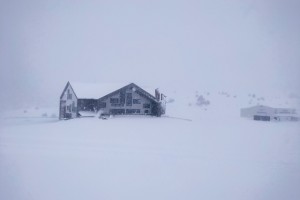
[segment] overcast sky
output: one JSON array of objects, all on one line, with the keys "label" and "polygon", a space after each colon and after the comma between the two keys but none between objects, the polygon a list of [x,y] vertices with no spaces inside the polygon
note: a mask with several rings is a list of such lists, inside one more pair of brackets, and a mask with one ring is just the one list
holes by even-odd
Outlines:
[{"label": "overcast sky", "polygon": [[178,1],[174,0],[166,1],[144,0],[129,1],[58,0],[0,0],[0,79],[1,101],[10,102],[37,102],[48,97],[55,103],[65,84],[69,80],[96,82],[135,82],[155,86],[162,86],[166,87],[182,83],[186,88],[192,85],[203,89],[208,88],[269,89],[274,88],[300,90],[300,11],[300,0],[188,0]]}]

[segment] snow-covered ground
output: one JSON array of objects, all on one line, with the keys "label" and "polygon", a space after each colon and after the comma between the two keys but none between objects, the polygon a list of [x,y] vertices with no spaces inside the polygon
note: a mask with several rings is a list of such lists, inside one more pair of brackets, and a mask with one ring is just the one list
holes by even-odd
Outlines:
[{"label": "snow-covered ground", "polygon": [[[105,120],[94,118],[86,118],[61,121],[57,120],[57,109],[30,108],[1,113],[0,132],[0,200],[23,200],[110,199],[171,199],[198,199],[258,200],[262,199],[279,200],[298,200],[300,196],[300,122],[260,122],[240,118],[239,109],[259,103],[267,105],[275,102],[282,105],[281,107],[299,106],[299,99],[287,98],[283,100],[278,97],[270,98],[247,94],[241,95],[222,91],[210,92],[191,92],[187,95],[174,90],[168,92],[168,99],[175,102],[167,104],[167,116],[160,118],[143,116],[139,117],[116,117]],[[196,101],[201,96],[210,103],[199,106]]]}]

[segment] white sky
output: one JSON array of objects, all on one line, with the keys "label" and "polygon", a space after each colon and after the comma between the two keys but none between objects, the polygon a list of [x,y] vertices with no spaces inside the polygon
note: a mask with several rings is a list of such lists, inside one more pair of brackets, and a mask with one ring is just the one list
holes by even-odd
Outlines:
[{"label": "white sky", "polygon": [[1,101],[12,103],[19,102],[28,103],[32,101],[35,103],[45,99],[51,99],[52,103],[57,103],[59,96],[54,96],[60,93],[68,80],[99,82],[113,82],[117,81],[142,83],[154,86],[162,86],[166,87],[181,84],[185,87],[195,86],[201,89],[217,87],[244,90],[265,89],[300,90],[300,11],[300,0],[198,0],[169,1],[143,0],[130,1],[56,0],[0,0],[0,79]]}]

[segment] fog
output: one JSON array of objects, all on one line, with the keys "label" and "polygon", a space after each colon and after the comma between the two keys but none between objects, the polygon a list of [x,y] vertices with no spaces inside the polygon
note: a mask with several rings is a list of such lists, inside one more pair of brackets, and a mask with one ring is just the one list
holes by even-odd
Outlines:
[{"label": "fog", "polygon": [[68,80],[87,82],[112,82],[119,81],[165,87],[181,86],[186,87],[234,89],[239,90],[260,90],[267,91],[273,89],[296,91],[300,89],[300,54],[300,1],[283,0],[235,0],[225,1],[221,0],[169,1],[130,1],[28,0],[24,1],[10,0],[1,0],[0,8],[0,99],[5,108],[33,104],[56,105],[64,86]]}]

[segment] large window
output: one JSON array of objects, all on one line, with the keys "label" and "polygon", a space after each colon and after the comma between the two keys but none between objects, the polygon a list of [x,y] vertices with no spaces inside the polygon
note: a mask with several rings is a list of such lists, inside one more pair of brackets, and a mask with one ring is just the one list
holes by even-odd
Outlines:
[{"label": "large window", "polygon": [[120,104],[125,104],[125,91],[123,90],[121,90],[120,95]]},{"label": "large window", "polygon": [[118,104],[119,103],[119,99],[117,98],[110,98],[110,103],[114,104]]},{"label": "large window", "polygon": [[141,99],[133,99],[133,104],[141,104]]},{"label": "large window", "polygon": [[132,106],[132,93],[127,93],[126,96],[126,105],[128,106]]}]

